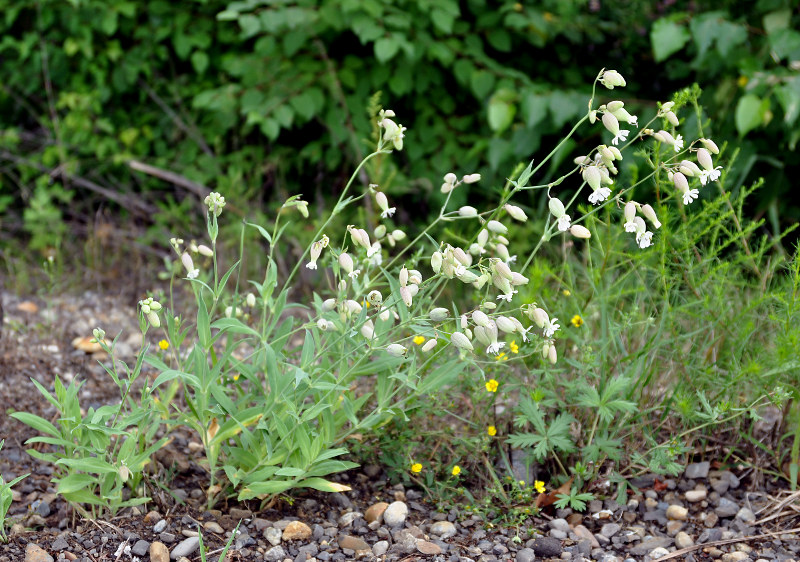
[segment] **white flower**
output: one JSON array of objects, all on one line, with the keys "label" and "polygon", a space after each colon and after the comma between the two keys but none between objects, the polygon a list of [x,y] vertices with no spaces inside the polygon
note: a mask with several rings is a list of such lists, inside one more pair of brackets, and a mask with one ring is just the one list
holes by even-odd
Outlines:
[{"label": "white flower", "polygon": [[699,197],[699,191],[696,189],[690,189],[683,193],[683,202],[685,206],[689,204]]},{"label": "white flower", "polygon": [[619,130],[612,140],[612,144],[614,145],[618,145],[621,140],[623,142],[626,141],[629,133],[629,130]]},{"label": "white flower", "polygon": [[611,189],[606,187],[600,187],[588,196],[589,202],[593,204],[597,204],[606,200],[611,193]]},{"label": "white flower", "polygon": [[571,223],[571,219],[569,215],[565,214],[558,218],[557,223],[557,227],[559,231],[563,232],[567,231],[570,227]]},{"label": "white flower", "polygon": [[615,70],[605,70],[603,74],[599,80],[606,88],[610,89],[614,89],[615,86],[621,87],[626,85],[625,79]]},{"label": "white flower", "polygon": [[683,149],[684,145],[684,141],[683,136],[679,134],[674,137],[673,149],[674,147],[675,152],[679,152]]},{"label": "white flower", "polygon": [[222,196],[217,192],[211,192],[204,200],[205,205],[208,207],[210,212],[217,216],[221,214],[222,210],[226,203],[224,196]]},{"label": "white flower", "polygon": [[553,336],[553,335],[560,327],[557,322],[558,318],[554,316],[552,319],[548,319],[544,324],[543,331],[544,336],[549,338]]},{"label": "white flower", "polygon": [[641,209],[642,213],[653,225],[657,229],[661,227],[661,223],[658,219],[656,214],[653,208],[648,204],[644,204]]},{"label": "white flower", "polygon": [[356,269],[348,273],[348,276],[353,279],[357,278],[361,271],[360,269]]},{"label": "white flower", "polygon": [[487,347],[487,353],[490,354],[497,355],[501,349],[505,346],[505,342],[499,342],[495,341]]},{"label": "white flower", "polygon": [[638,244],[641,249],[644,249],[648,247],[652,244],[652,239],[653,233],[648,231],[642,233],[637,233],[636,239]]},{"label": "white flower", "polygon": [[510,303],[513,297],[513,295],[518,293],[518,291],[516,290],[512,290],[511,292],[504,294],[499,295],[496,300],[504,300],[509,303]]},{"label": "white flower", "polygon": [[386,195],[382,192],[377,192],[375,196],[376,201],[378,205],[382,211],[381,216],[383,218],[391,217],[395,213],[396,207],[388,207],[388,201]]},{"label": "white flower", "polygon": [[711,170],[702,170],[700,173],[700,180],[702,185],[706,185],[710,181],[716,181],[720,176],[722,172],[718,171],[722,169],[722,167],[718,165],[715,169]]}]

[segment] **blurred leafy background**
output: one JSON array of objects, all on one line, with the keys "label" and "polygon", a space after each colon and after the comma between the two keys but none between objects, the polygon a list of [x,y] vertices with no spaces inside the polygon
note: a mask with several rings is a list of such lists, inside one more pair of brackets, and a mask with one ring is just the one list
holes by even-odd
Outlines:
[{"label": "blurred leafy background", "polygon": [[[714,127],[705,135],[741,147],[727,185],[733,194],[762,176],[766,180],[750,210],[772,234],[798,220],[800,209],[790,178],[797,176],[800,105],[800,12],[792,0],[724,1],[720,2],[563,0],[500,3],[477,0],[250,0],[242,1],[0,0],[0,245],[8,274],[19,273],[18,260],[51,253],[69,242],[82,249],[89,265],[108,267],[109,248],[133,248],[147,254],[167,236],[190,228],[205,192],[221,190],[239,213],[263,221],[291,194],[302,193],[312,204],[330,202],[366,150],[365,137],[371,129],[366,108],[377,91],[382,105],[394,109],[408,131],[404,151],[363,180],[377,182],[399,202],[398,223],[426,219],[426,205],[438,210],[440,178],[447,172],[484,174],[483,186],[500,186],[516,164],[549,150],[585,111],[591,82],[601,67],[615,68],[628,78],[628,88],[618,93],[630,108],[652,110],[676,91],[697,83],[704,89],[701,102]],[[559,163],[600,143],[597,131],[579,144],[567,143],[544,179],[557,173]],[[454,204],[480,203],[483,187],[456,193]],[[537,208],[541,200],[522,202]]]}]

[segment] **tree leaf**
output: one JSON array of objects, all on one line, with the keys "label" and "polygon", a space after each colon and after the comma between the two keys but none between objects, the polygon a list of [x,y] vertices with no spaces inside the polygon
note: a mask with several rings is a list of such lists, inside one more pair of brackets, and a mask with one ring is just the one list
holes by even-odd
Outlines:
[{"label": "tree leaf", "polygon": [[650,36],[655,62],[661,62],[684,47],[690,38],[689,32],[682,26],[663,18],[654,23]]},{"label": "tree leaf", "polygon": [[763,121],[763,116],[761,111],[762,103],[761,99],[757,96],[752,94],[748,94],[739,99],[736,109],[735,116],[736,127],[741,137],[743,137],[750,131],[761,125]]}]

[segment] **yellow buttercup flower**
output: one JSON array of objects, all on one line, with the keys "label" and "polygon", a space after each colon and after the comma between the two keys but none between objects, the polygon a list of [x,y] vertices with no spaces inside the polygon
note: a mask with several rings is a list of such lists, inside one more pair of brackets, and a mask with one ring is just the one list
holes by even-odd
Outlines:
[{"label": "yellow buttercup flower", "polygon": [[454,465],[452,469],[451,473],[453,476],[457,476],[460,474],[461,470],[460,466],[458,465]]},{"label": "yellow buttercup flower", "polygon": [[505,352],[502,352],[495,357],[496,361],[504,361],[508,360],[508,358]]},{"label": "yellow buttercup flower", "polygon": [[166,350],[168,349],[170,344],[169,343],[167,340],[163,339],[158,342],[158,345],[161,350]]},{"label": "yellow buttercup flower", "polygon": [[497,430],[495,426],[491,425],[487,427],[487,434],[492,437],[496,435],[497,434]]},{"label": "yellow buttercup flower", "polygon": [[573,326],[578,327],[582,326],[584,322],[581,316],[577,314],[572,317],[571,322]]},{"label": "yellow buttercup flower", "polygon": [[413,343],[417,345],[421,345],[426,341],[424,336],[418,335],[413,338]]},{"label": "yellow buttercup flower", "polygon": [[412,473],[416,474],[421,472],[423,467],[421,463],[416,463],[412,464],[410,469]]},{"label": "yellow buttercup flower", "polygon": [[545,492],[545,486],[544,482],[536,480],[534,483],[534,487],[537,492],[541,494]]},{"label": "yellow buttercup flower", "polygon": [[498,381],[494,379],[491,379],[485,383],[485,387],[488,392],[492,392],[492,393],[496,392],[499,386],[499,385]]},{"label": "yellow buttercup flower", "polygon": [[514,339],[510,344],[510,351],[515,354],[518,354],[519,352],[519,348]]},{"label": "yellow buttercup flower", "polygon": [[570,296],[571,294],[571,293],[568,289],[565,289],[561,291],[564,296]]}]

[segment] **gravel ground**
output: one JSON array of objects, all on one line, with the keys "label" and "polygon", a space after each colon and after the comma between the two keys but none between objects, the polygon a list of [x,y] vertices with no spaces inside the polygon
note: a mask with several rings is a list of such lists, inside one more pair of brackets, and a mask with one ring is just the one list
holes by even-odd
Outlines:
[{"label": "gravel ground", "polygon": [[[267,561],[424,560],[457,562],[507,560],[595,560],[603,562],[680,558],[691,561],[800,560],[800,495],[755,478],[753,469],[733,466],[729,471],[709,461],[690,463],[681,476],[670,480],[647,474],[634,482],[638,489],[623,506],[611,499],[592,501],[585,513],[549,508],[516,528],[500,527],[456,509],[441,513],[425,502],[420,491],[389,483],[378,461],[339,476],[353,491],[338,494],[304,493],[294,500],[254,514],[255,506],[233,505],[210,511],[202,510],[204,474],[198,464],[199,444],[192,434],[176,430],[172,443],[156,455],[160,467],[171,467],[173,478],[164,481],[165,490],[156,490],[147,511],[129,509],[106,521],[79,519],[55,494],[50,479],[52,468],[26,455],[24,441],[36,433],[5,415],[0,416],[0,437],[6,437],[6,446],[0,453],[0,471],[6,480],[28,471],[33,475],[16,486],[9,514],[12,524],[9,544],[0,544],[0,562],[71,560],[82,562],[200,560],[198,532],[202,532],[209,560],[218,560],[222,547],[239,524],[227,561]],[[135,305],[120,306],[113,297],[86,295],[44,303],[5,296],[5,327],[0,347],[0,404],[4,413],[11,409],[27,410],[52,419],[55,411],[38,396],[29,380],[31,376],[50,388],[55,372],[64,379],[79,377],[86,382],[81,393],[83,407],[120,399],[115,388],[96,361],[100,356],[86,353],[76,339],[91,333],[91,328],[102,325],[110,335],[123,330],[121,354],[130,357],[138,347]]]}]

